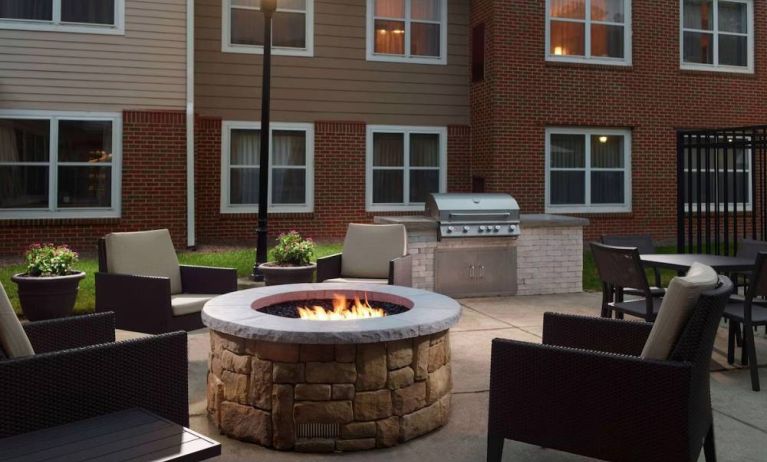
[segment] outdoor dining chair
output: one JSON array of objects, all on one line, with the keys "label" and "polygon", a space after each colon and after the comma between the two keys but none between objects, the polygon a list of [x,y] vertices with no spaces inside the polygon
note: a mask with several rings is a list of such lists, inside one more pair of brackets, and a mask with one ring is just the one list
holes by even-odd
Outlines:
[{"label": "outdoor dining chair", "polygon": [[179,330],[189,331],[204,327],[200,313],[205,303],[217,295],[237,291],[237,275],[235,269],[180,265],[168,229],[147,231],[108,234],[98,242],[99,270],[95,275],[97,312],[116,312],[118,329],[154,334]]},{"label": "outdoor dining chair", "polygon": [[317,259],[317,282],[349,282],[398,285],[412,287],[412,257],[407,254],[407,236],[406,229],[402,224],[385,225],[352,223],[348,226],[341,253]]},{"label": "outdoor dining chair", "polygon": [[754,335],[754,328],[760,326],[767,326],[767,307],[764,302],[756,299],[767,296],[767,252],[757,252],[755,269],[749,276],[748,289],[744,299],[732,298],[725,309],[723,317],[729,321],[728,346],[727,360],[731,365],[734,361],[734,352],[736,345],[736,340],[740,333],[742,337],[742,364],[750,367],[752,387],[753,391],[759,391],[760,387]]},{"label": "outdoor dining chair", "polygon": [[[767,241],[744,238],[739,240],[736,255],[739,258],[748,258],[755,262],[758,253],[767,251]],[[733,273],[731,276],[737,287],[744,287],[744,295],[748,290],[748,282],[752,271],[742,271],[737,273]]]},{"label": "outdoor dining chair", "polygon": [[[651,236],[648,234],[643,235],[604,235],[600,238],[603,244],[615,247],[636,247],[640,254],[652,254],[656,253],[656,248]],[[654,297],[662,297],[665,293],[665,289],[662,287],[660,270],[656,267],[652,268],[654,275],[654,283],[649,287]],[[641,290],[634,288],[624,288],[624,294],[631,295],[635,295],[644,296]]]},{"label": "outdoor dining chair", "polygon": [[[710,393],[710,360],[720,319],[734,284],[724,276],[717,276],[709,266],[706,282],[695,287],[697,297],[685,290],[666,297],[674,301],[655,324],[552,313],[544,314],[543,345],[498,338],[492,343],[489,404],[487,462],[501,462],[505,438],[517,441],[604,460],[653,462],[678,461],[696,462],[703,448],[707,462],[715,462],[716,456]],[[681,312],[673,322],[660,323]]]},{"label": "outdoor dining chair", "polygon": [[[591,242],[591,249],[592,254],[602,286],[602,293],[601,316],[609,318],[615,312],[617,318],[622,319],[625,314],[641,318],[648,322],[652,322],[657,315],[662,300],[654,296],[648,283],[644,269],[641,263],[639,251],[636,247],[617,247]],[[633,289],[641,298],[625,300],[624,295],[627,288]]]}]

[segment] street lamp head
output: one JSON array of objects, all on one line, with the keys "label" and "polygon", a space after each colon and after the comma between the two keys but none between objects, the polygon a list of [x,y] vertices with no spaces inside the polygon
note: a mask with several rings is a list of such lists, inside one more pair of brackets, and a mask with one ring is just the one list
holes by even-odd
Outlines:
[{"label": "street lamp head", "polygon": [[276,10],[276,6],[277,0],[261,0],[261,11],[265,13],[272,13]]}]

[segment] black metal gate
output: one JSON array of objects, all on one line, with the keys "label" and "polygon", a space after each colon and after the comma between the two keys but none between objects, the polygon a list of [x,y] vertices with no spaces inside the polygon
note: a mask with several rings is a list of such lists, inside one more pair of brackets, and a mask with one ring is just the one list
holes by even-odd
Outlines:
[{"label": "black metal gate", "polygon": [[702,253],[724,255],[734,254],[739,238],[766,239],[767,235],[767,166],[764,159],[767,154],[767,125],[741,128],[692,131],[678,131],[677,136],[677,246],[680,253]]}]

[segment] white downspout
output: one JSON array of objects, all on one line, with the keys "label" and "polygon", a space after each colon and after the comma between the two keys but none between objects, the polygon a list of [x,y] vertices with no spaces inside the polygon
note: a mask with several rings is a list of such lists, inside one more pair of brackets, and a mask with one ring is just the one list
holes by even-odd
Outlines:
[{"label": "white downspout", "polygon": [[186,135],[187,201],[187,247],[193,248],[196,244],[195,221],[195,148],[194,105],[194,61],[195,57],[194,44],[195,35],[194,30],[195,19],[194,6],[194,0],[187,0],[187,21],[186,26],[187,30],[186,65]]}]

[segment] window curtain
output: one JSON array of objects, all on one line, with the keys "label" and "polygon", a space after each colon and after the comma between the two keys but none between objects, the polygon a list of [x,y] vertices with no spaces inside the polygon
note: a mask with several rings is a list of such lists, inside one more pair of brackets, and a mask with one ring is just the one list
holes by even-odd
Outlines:
[{"label": "window curtain", "polygon": [[566,18],[581,19],[585,19],[585,0],[551,0],[551,17]]},{"label": "window curtain", "polygon": [[230,202],[236,204],[258,204],[259,184],[259,168],[236,168],[236,166],[245,166],[258,167],[260,163],[260,130],[231,130],[231,144],[230,163],[231,167],[230,189],[231,193]]},{"label": "window curtain", "polygon": [[439,167],[439,139],[438,135],[422,134],[412,134],[410,141],[410,166],[415,167]]},{"label": "window curtain", "polygon": [[52,20],[52,0],[0,0],[0,18],[37,20]]},{"label": "window curtain", "polygon": [[[10,126],[3,126],[0,120],[0,162],[18,162],[20,158],[15,130]],[[21,183],[18,178],[14,180],[14,168],[5,166],[7,167],[0,167],[0,204],[6,201],[1,198],[16,198],[21,192]]]},{"label": "window curtain", "polygon": [[[377,203],[404,203],[403,193],[404,167],[404,135],[400,133],[375,133],[374,137],[373,170],[373,201]],[[400,169],[388,170],[377,170],[376,167],[400,167]]]},{"label": "window curtain", "polygon": [[436,57],[440,56],[440,25],[429,23],[421,23],[413,22],[411,25],[411,54],[419,56],[429,56]]},{"label": "window curtain", "polygon": [[[304,204],[306,200],[306,169],[294,167],[306,166],[306,132],[274,130],[272,144],[272,203],[277,204]],[[294,168],[283,168],[288,165]]]},{"label": "window curtain", "polygon": [[440,0],[412,0],[411,18],[418,20],[429,20],[436,21],[440,20]]},{"label": "window curtain", "polygon": [[405,18],[405,0],[376,0],[375,14],[377,17],[398,18]]},{"label": "window curtain", "polygon": [[69,22],[99,24],[114,24],[114,4],[115,0],[61,0],[61,18],[63,22]]}]

